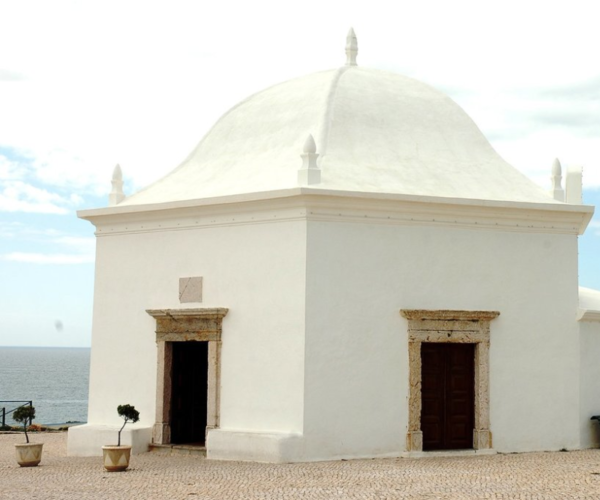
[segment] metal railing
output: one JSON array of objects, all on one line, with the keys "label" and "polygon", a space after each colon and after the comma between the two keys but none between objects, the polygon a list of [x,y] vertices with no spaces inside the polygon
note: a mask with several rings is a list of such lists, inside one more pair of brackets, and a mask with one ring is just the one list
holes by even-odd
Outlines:
[{"label": "metal railing", "polygon": [[[4,405],[6,403],[12,403],[10,404],[18,403],[22,403],[17,406],[9,410],[4,406],[0,407],[0,420],[2,428],[6,427],[6,416],[9,415],[19,408],[23,406],[33,406],[31,401],[14,401],[10,400],[2,401],[0,399],[0,404]],[[30,417],[29,421],[29,425],[32,425],[32,420]]]}]

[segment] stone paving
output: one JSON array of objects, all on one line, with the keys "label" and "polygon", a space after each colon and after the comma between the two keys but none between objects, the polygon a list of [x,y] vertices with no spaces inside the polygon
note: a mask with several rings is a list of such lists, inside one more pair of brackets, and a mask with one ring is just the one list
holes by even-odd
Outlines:
[{"label": "stone paving", "polygon": [[14,457],[14,443],[22,442],[23,435],[0,434],[0,500],[41,499],[163,499],[184,500],[217,499],[398,499],[600,499],[600,450],[459,457],[409,459],[405,458],[341,461],[300,464],[267,464],[210,461],[198,456],[168,456],[152,453],[133,456],[130,469],[122,473],[105,473],[100,457],[78,458],[66,457],[66,433],[33,434],[32,442],[45,442],[42,463],[36,468],[19,468]]}]

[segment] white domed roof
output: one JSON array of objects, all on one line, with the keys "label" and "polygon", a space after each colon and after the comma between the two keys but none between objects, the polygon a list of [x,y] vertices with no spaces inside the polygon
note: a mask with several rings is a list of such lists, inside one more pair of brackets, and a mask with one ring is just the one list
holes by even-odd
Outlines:
[{"label": "white domed roof", "polygon": [[312,134],[316,143],[321,181],[310,188],[356,192],[416,195],[458,198],[543,203],[557,203],[543,190],[503,160],[494,150],[475,124],[461,108],[447,96],[418,81],[393,73],[353,66],[346,66],[339,69],[316,73],[273,86],[248,98],[233,108],[220,119],[179,167],[161,180],[123,201],[119,205],[135,205],[199,199],[293,188],[298,186],[298,170],[302,165],[301,154],[308,135]]}]

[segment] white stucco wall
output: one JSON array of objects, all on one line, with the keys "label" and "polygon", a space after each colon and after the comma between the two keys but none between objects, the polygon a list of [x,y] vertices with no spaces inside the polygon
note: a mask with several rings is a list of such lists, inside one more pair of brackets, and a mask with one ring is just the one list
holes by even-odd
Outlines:
[{"label": "white stucco wall", "polygon": [[396,454],[405,450],[408,390],[407,322],[399,315],[399,309],[440,309],[497,310],[502,314],[491,323],[490,373],[490,407],[494,449],[501,451],[523,451],[574,448],[579,446],[578,413],[579,402],[578,379],[579,340],[574,319],[577,306],[577,236],[520,232],[464,229],[446,226],[411,226],[323,221],[312,221],[308,225],[305,430],[307,453],[312,459],[328,456],[366,456]]},{"label": "white stucco wall", "polygon": [[596,421],[590,421],[590,417],[594,415],[600,415],[600,321],[582,321],[579,323],[581,339],[581,389],[580,393],[581,409],[580,421],[581,429],[581,448],[595,448],[600,447],[600,424]]},{"label": "white stucco wall", "polygon": [[[579,366],[582,348],[577,321],[577,227],[562,220],[557,230],[546,213],[511,211],[510,207],[435,206],[429,202],[292,198],[244,206],[175,208],[176,216],[125,215],[121,218],[98,216],[99,229],[88,428],[69,435],[69,449],[85,454],[85,441],[108,425],[118,426],[117,404],[132,403],[141,411],[140,428],[151,428],[155,421],[156,375],[155,322],[145,309],[224,307],[230,309],[223,322],[220,428],[208,433],[208,458],[287,462],[370,456],[398,456],[405,451],[408,414],[408,380],[407,325],[399,309],[499,310],[500,316],[491,323],[490,372],[490,407],[493,447],[500,452],[569,449],[580,447],[581,434]],[[179,278],[203,276],[203,303],[178,303]]]},{"label": "white stucco wall", "polygon": [[[304,281],[305,223],[296,221],[253,224],[208,226],[181,230],[169,230],[100,236],[97,241],[97,256],[89,406],[89,425],[118,425],[117,404],[134,404],[142,416],[138,426],[151,427],[155,421],[157,347],[155,340],[155,320],[146,313],[146,309],[206,307],[227,307],[229,312],[223,321],[222,380],[220,415],[222,429],[241,431],[301,433],[303,424],[304,331]],[[179,304],[179,277],[203,276],[203,303]]]}]

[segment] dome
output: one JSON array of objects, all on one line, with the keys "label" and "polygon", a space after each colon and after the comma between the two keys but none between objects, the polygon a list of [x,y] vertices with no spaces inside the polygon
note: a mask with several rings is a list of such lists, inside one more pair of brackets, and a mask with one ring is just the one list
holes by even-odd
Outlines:
[{"label": "dome", "polygon": [[273,191],[298,187],[298,171],[302,165],[301,153],[310,133],[315,139],[320,181],[310,184],[310,188],[351,192],[415,195],[470,199],[542,203],[557,203],[547,193],[502,159],[466,113],[446,95],[416,80],[389,72],[348,65],[338,69],[315,73],[276,85],[249,97],[227,112],[211,129],[182,164],[161,180],[121,202],[119,206],[169,202]]}]

